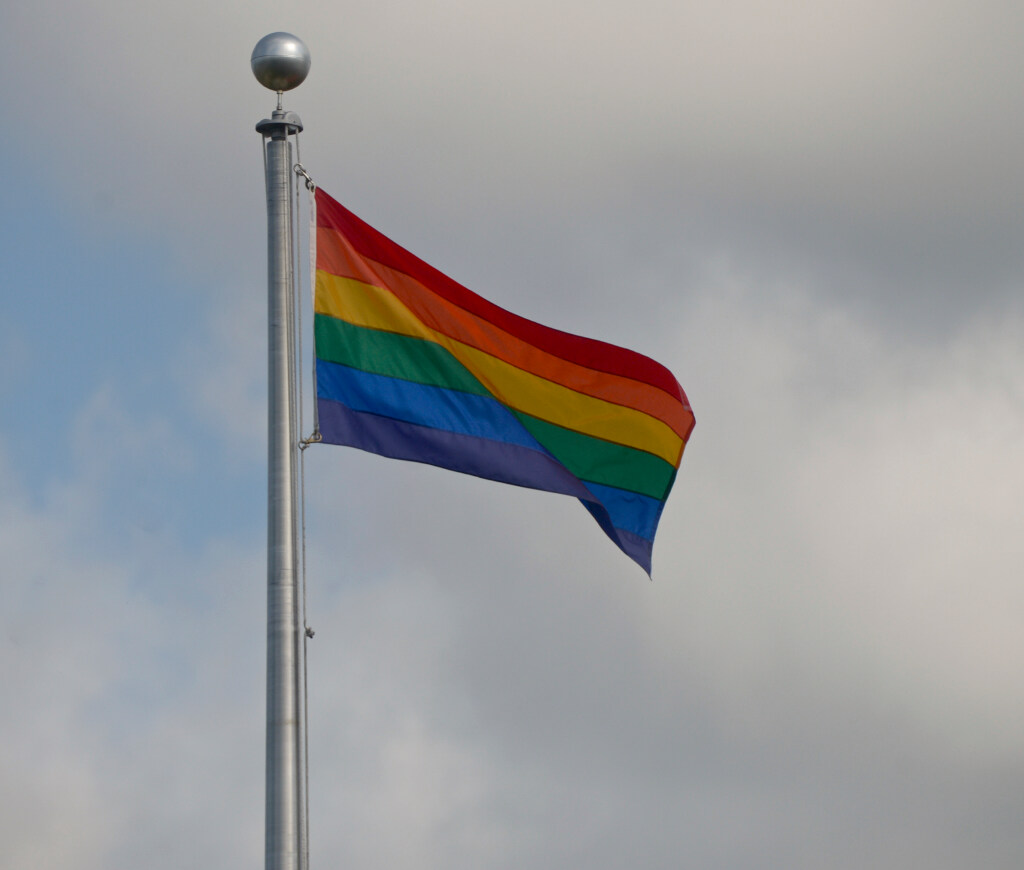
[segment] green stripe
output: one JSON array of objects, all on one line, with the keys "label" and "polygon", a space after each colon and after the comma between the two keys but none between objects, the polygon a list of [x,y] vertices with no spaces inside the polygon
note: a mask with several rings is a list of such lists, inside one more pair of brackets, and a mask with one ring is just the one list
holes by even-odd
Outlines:
[{"label": "green stripe", "polygon": [[513,411],[524,427],[575,475],[582,480],[616,487],[663,500],[671,487],[675,469],[658,456],[627,446],[620,445],[574,431],[519,412]]},{"label": "green stripe", "polygon": [[[317,314],[315,318],[315,350],[317,358],[372,373],[423,384],[487,396],[492,395],[448,350],[429,340],[358,326],[327,315]],[[528,431],[578,478],[643,494],[660,500],[665,499],[676,470],[661,458],[647,452],[577,432],[524,413],[510,409]]]},{"label": "green stripe", "polygon": [[422,384],[454,389],[480,395],[491,395],[475,377],[446,349],[435,343],[414,337],[381,331],[354,325],[342,320],[318,313],[315,317],[315,352],[319,359],[352,367],[366,372],[394,377]]}]

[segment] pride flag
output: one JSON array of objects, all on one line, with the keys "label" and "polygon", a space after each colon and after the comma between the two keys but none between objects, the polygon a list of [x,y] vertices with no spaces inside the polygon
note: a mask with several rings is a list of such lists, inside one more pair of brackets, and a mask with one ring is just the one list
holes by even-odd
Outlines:
[{"label": "pride flag", "polygon": [[578,497],[609,537],[650,574],[653,537],[695,419],[686,397],[673,375],[657,362],[631,351],[542,326],[490,303],[401,248],[317,188],[316,213],[315,346],[319,430],[324,442],[351,446],[385,456],[421,462],[493,480]]}]

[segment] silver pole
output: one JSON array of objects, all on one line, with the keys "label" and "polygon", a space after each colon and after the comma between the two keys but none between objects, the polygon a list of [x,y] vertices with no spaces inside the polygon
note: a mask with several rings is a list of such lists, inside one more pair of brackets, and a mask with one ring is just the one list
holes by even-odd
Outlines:
[{"label": "silver pole", "polygon": [[293,411],[294,358],[293,341],[294,324],[291,311],[292,222],[290,189],[292,160],[290,138],[303,129],[298,115],[281,109],[281,92],[299,85],[309,70],[309,53],[300,39],[277,32],[261,39],[252,55],[252,68],[259,82],[278,92],[278,109],[255,127],[264,136],[268,227],[268,441],[267,638],[265,870],[305,870],[308,864],[305,828],[305,799],[302,784],[304,701],[301,693],[303,644],[300,626],[295,486],[298,442]]}]

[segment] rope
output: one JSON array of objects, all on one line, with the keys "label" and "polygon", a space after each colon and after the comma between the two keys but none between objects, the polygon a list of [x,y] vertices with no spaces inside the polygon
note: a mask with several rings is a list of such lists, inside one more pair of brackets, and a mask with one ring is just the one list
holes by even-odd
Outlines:
[{"label": "rope", "polygon": [[[301,612],[303,654],[302,658],[303,680],[301,700],[302,716],[303,763],[301,773],[305,811],[303,815],[305,849],[300,858],[302,870],[308,870],[309,862],[309,759],[308,690],[308,643],[314,634],[307,621],[306,525],[305,510],[305,452],[308,442],[300,437],[299,446],[298,514],[301,546],[300,558]],[[296,352],[292,369],[297,382],[298,407],[295,433],[301,433],[304,414],[303,379],[298,375],[303,359],[302,330],[302,300],[300,291],[301,269],[298,252],[302,243],[298,221],[294,221],[294,232],[295,242],[293,259],[296,277],[292,284],[292,305],[297,313],[295,326],[296,342]],[[295,136],[296,165],[293,215],[299,213],[300,194],[298,169],[301,165],[300,139],[297,132]]]},{"label": "rope", "polygon": [[[299,286],[301,279],[301,261],[298,255],[301,246],[300,229],[297,219],[293,223],[293,231],[295,242],[293,250],[296,252],[293,258],[296,278],[292,285],[293,291],[293,304],[297,313],[295,333],[297,337],[295,363],[292,369],[298,382],[296,393],[298,397],[298,410],[297,423],[295,431],[301,434],[304,415],[302,383],[298,373],[301,369],[303,356],[302,333],[302,302]],[[299,212],[300,195],[299,176],[296,171],[294,189],[294,207],[293,214],[297,216]],[[301,166],[301,160],[299,140],[299,134],[295,133],[296,166]]]},{"label": "rope", "polygon": [[[315,310],[316,272],[316,241],[317,235],[315,191],[317,186],[308,172],[299,160],[294,167],[297,184],[299,176],[303,178],[308,192],[309,212],[308,232],[309,242],[309,254],[308,270],[311,310]],[[320,435],[319,424],[316,358],[314,353],[311,367],[312,371],[313,403],[312,407],[313,419],[313,431],[311,435],[302,441],[300,445],[303,450],[312,443],[318,443],[322,440]]]}]

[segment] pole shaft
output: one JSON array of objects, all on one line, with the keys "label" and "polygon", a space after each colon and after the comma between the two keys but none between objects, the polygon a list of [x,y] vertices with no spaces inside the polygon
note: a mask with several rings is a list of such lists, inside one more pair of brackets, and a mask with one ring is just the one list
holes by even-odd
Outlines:
[{"label": "pole shaft", "polygon": [[264,122],[268,229],[268,555],[265,870],[302,870],[304,863],[304,797],[301,780],[302,736],[301,659],[303,651],[300,635],[295,483],[297,440],[293,409],[294,362],[291,307],[291,221],[290,192],[291,144],[287,135],[295,130],[283,122]]}]

